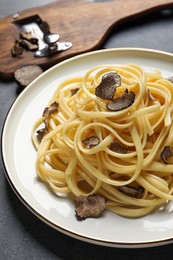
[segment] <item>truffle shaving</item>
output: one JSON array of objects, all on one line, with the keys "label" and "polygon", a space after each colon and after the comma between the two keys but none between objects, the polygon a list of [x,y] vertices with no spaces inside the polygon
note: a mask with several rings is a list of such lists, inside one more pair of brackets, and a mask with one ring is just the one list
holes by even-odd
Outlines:
[{"label": "truffle shaving", "polygon": [[72,96],[76,94],[78,92],[79,88],[74,88],[76,89],[72,89],[71,92]]},{"label": "truffle shaving", "polygon": [[43,115],[42,116],[46,118],[47,118],[52,114],[56,112],[58,112],[58,104],[59,103],[55,102],[53,103],[48,107],[45,108],[43,112]]},{"label": "truffle shaving", "polygon": [[141,197],[143,192],[144,192],[144,188],[141,186],[133,187],[129,185],[123,185],[125,186],[120,186],[118,187],[119,191],[126,195],[130,196],[131,197],[139,198]]},{"label": "truffle shaving", "polygon": [[80,220],[83,220],[87,218],[98,218],[102,214],[105,209],[106,205],[106,201],[104,197],[98,194],[98,195],[80,196],[75,200],[76,208],[75,210],[77,218]]},{"label": "truffle shaving", "polygon": [[38,48],[38,44],[36,44],[38,43],[34,44],[26,40],[20,40],[19,43],[20,46],[24,49],[32,51],[36,51]]},{"label": "truffle shaving", "polygon": [[41,75],[43,71],[41,67],[37,65],[27,65],[29,66],[24,66],[20,68],[15,71],[14,76],[17,81],[18,82],[23,86],[25,87],[30,83],[36,78],[40,75]]},{"label": "truffle shaving", "polygon": [[173,84],[173,76],[171,77],[169,77],[168,80],[169,81]]},{"label": "truffle shaving", "polygon": [[38,44],[38,39],[32,36],[33,35],[29,32],[23,31],[22,33],[21,31],[19,36],[21,37],[19,38],[27,41],[33,44]]},{"label": "truffle shaving", "polygon": [[37,135],[37,139],[40,143],[42,139],[43,139],[44,135],[48,133],[48,130],[45,123],[45,127],[40,129],[36,131]]},{"label": "truffle shaving", "polygon": [[85,139],[85,140],[82,141],[83,144],[85,144],[87,149],[89,149],[93,146],[97,146],[100,142],[99,138],[95,136],[90,136],[90,137]]},{"label": "truffle shaving", "polygon": [[20,57],[23,53],[23,49],[20,45],[18,41],[16,40],[11,50],[11,53],[12,57]]},{"label": "truffle shaving", "polygon": [[95,91],[95,95],[101,98],[101,99],[108,100],[113,100],[114,94],[115,96],[116,88],[119,87],[121,84],[121,79],[119,74],[114,72],[110,72],[108,73],[107,73],[102,76],[102,80],[100,84],[100,85],[97,86]]},{"label": "truffle shaving", "polygon": [[110,151],[111,149],[114,153],[115,152],[123,154],[126,154],[128,149],[127,148],[126,146],[122,145],[119,141],[115,140],[111,143],[110,147]]},{"label": "truffle shaving", "polygon": [[113,111],[119,111],[127,108],[133,104],[134,102],[135,96],[134,92],[130,91],[132,92],[126,92],[121,96],[117,98],[116,98],[112,101],[107,104],[107,109]]},{"label": "truffle shaving", "polygon": [[160,155],[161,157],[161,158],[165,164],[168,164],[168,159],[171,157],[173,157],[173,152],[171,150],[170,146],[165,146],[163,150]]}]

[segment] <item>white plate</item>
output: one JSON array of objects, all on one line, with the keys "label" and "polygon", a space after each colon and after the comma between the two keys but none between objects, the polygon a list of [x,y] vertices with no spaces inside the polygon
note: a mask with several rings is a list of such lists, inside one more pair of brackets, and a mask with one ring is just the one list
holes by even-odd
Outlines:
[{"label": "white plate", "polygon": [[165,244],[173,241],[173,205],[171,202],[165,211],[160,211],[138,219],[130,219],[121,217],[106,211],[103,217],[96,219],[88,219],[84,221],[77,221],[74,212],[74,207],[71,202],[64,198],[59,198],[51,193],[46,185],[37,180],[35,168],[36,153],[31,142],[31,129],[35,121],[42,113],[59,82],[68,77],[81,74],[93,66],[108,63],[115,64],[136,63],[140,65],[147,71],[158,69],[162,71],[164,77],[173,76],[173,55],[166,53],[152,50],[127,48],[115,49],[97,51],[74,57],[59,64],[53,67],[43,74],[28,86],[16,100],[10,110],[8,114],[4,125],[2,137],[2,154],[6,176],[12,187],[18,196],[27,207],[42,220],[59,231],[68,235],[84,241],[107,246],[118,247],[144,247]]}]

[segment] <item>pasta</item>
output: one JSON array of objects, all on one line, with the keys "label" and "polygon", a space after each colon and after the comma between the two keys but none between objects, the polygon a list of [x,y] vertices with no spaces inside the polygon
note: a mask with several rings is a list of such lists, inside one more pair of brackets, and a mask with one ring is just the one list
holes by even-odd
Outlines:
[{"label": "pasta", "polygon": [[[37,151],[36,170],[39,177],[45,182],[60,196],[87,196],[91,194],[99,194],[106,198],[106,209],[125,217],[141,217],[157,209],[161,210],[168,201],[173,200],[173,163],[172,159],[173,137],[173,85],[171,81],[163,78],[160,71],[147,72],[136,64],[115,65],[109,64],[97,66],[87,71],[85,75],[80,77],[70,78],[59,85],[42,116],[34,123],[32,134],[32,140]],[[96,95],[96,89],[103,84],[104,74],[112,77],[111,73],[119,77],[120,85],[114,90],[113,97],[105,99]],[[109,109],[109,105],[122,100],[127,103],[126,97],[131,93],[134,98],[128,106],[115,110]],[[36,133],[43,133],[43,138],[39,142]],[[101,95],[108,92],[108,87],[103,87]],[[167,150],[168,154],[164,155],[164,150]]]}]

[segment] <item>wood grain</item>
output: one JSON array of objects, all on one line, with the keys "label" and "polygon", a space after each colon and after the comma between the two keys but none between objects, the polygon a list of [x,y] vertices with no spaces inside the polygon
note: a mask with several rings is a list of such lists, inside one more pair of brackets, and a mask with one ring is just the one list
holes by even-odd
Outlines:
[{"label": "wood grain", "polygon": [[53,54],[52,56],[40,58],[35,58],[32,52],[26,50],[20,58],[15,58],[11,56],[11,49],[16,38],[18,38],[19,30],[12,16],[0,19],[0,44],[1,48],[0,55],[0,78],[8,78],[13,77],[15,69],[25,65],[34,64],[40,65],[44,70],[63,60],[78,54],[98,49],[104,42],[114,27],[118,26],[120,23],[143,16],[151,12],[165,8],[173,7],[173,1],[167,0],[131,0],[125,1],[121,0],[117,0],[106,2],[83,2],[71,0],[60,0],[38,8],[34,8],[20,12],[18,20],[26,18],[33,15],[38,15],[42,20],[47,21],[50,26],[52,32],[59,33],[61,41],[70,41],[73,43],[73,47],[66,51]]}]

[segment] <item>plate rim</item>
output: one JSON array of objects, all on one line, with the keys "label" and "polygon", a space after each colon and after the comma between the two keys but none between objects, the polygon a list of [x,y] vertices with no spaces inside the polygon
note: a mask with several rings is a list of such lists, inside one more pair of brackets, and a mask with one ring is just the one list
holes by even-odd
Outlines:
[{"label": "plate rim", "polygon": [[9,108],[5,118],[2,126],[1,137],[1,145],[0,150],[1,154],[2,164],[5,176],[12,189],[23,204],[37,217],[46,224],[58,231],[64,234],[79,240],[86,242],[103,246],[122,248],[141,248],[157,246],[172,243],[173,241],[173,233],[172,237],[155,240],[139,242],[115,242],[103,240],[85,236],[80,234],[76,234],[76,233],[70,230],[63,227],[59,226],[52,221],[51,221],[46,217],[42,215],[29,203],[25,199],[22,195],[18,190],[15,184],[10,177],[10,173],[8,172],[4,156],[3,155],[3,142],[5,133],[5,129],[7,122],[9,116],[18,100],[22,99],[22,97],[28,89],[32,88],[36,81],[43,77],[47,74],[52,70],[56,69],[56,68],[65,64],[81,58],[83,57],[101,53],[106,52],[111,52],[130,51],[135,52],[150,53],[158,55],[162,55],[173,58],[173,54],[169,52],[154,49],[142,48],[136,48],[132,47],[128,48],[126,47],[124,48],[114,48],[98,50],[93,51],[77,55],[71,58],[65,60],[53,66],[47,70],[37,78],[28,85],[14,100]]}]

